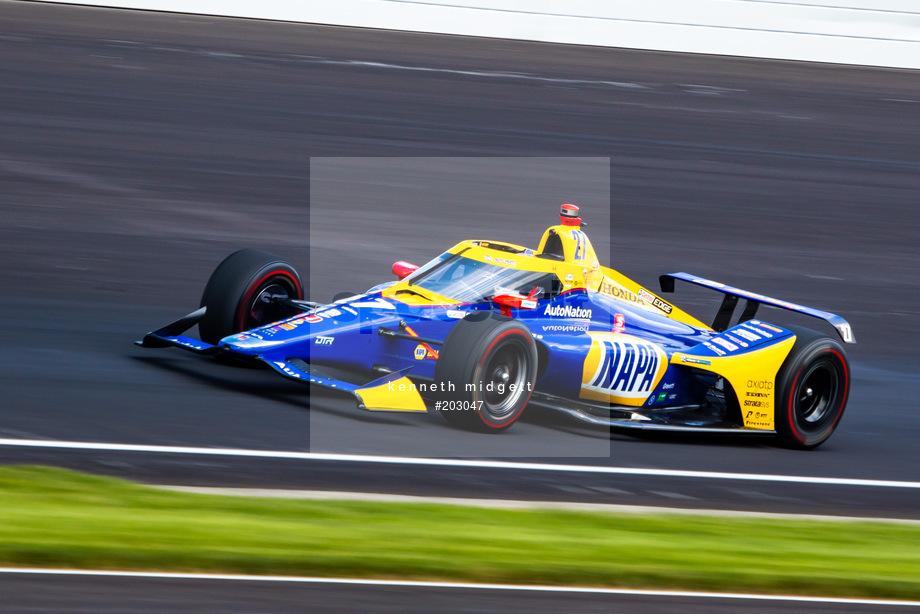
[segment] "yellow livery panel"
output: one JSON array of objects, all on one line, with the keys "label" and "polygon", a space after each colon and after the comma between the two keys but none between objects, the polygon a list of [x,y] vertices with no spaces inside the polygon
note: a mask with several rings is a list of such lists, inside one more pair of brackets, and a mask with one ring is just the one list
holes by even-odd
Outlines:
[{"label": "yellow livery panel", "polygon": [[671,363],[684,365],[721,374],[728,382],[737,395],[745,427],[750,428],[770,430],[775,429],[775,413],[776,375],[796,341],[794,336],[749,353],[731,356],[709,357],[704,361],[690,354],[684,353],[675,353],[671,359]]},{"label": "yellow livery panel", "polygon": [[358,398],[364,409],[375,411],[402,411],[406,412],[421,411],[427,411],[425,404],[417,389],[416,385],[405,376],[394,381],[373,387],[356,389],[353,394]]}]

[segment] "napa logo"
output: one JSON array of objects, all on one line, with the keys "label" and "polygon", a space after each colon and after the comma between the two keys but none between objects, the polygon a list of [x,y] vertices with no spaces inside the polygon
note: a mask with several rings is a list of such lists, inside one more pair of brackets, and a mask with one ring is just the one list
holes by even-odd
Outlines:
[{"label": "napa logo", "polygon": [[667,369],[668,361],[664,351],[656,345],[636,337],[617,333],[590,333],[592,344],[584,364],[580,398],[596,400],[634,406],[641,406],[656,387]]},{"label": "napa logo", "polygon": [[579,307],[573,307],[570,305],[554,305],[556,306],[547,305],[547,306],[543,314],[545,316],[562,317],[580,319],[590,319],[592,315],[592,310]]}]

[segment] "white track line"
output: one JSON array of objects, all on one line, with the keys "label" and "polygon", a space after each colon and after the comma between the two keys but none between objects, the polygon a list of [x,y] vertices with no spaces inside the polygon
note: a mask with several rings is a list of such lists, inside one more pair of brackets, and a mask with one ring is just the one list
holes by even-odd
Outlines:
[{"label": "white track line", "polygon": [[109,577],[152,579],[172,579],[253,582],[348,585],[394,587],[536,592],[639,596],[651,596],[677,598],[724,599],[860,605],[920,607],[920,601],[904,601],[869,599],[735,593],[719,593],[608,588],[555,586],[412,581],[404,580],[382,580],[351,578],[335,578],[280,576],[257,576],[251,575],[145,572],[92,570],[8,568],[0,568],[0,574]]},{"label": "white track line", "polygon": [[581,465],[462,459],[445,459],[321,453],[223,448],[213,448],[86,442],[0,438],[0,446],[81,450],[246,457],[341,462],[354,462],[427,466],[561,472],[710,479],[871,487],[920,489],[920,482],[764,474],[755,474]]}]

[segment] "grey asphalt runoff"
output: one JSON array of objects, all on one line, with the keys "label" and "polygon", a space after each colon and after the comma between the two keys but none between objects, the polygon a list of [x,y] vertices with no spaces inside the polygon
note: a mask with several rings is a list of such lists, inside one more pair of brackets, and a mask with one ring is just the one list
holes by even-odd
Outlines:
[{"label": "grey asphalt runoff", "polygon": [[531,612],[540,614],[567,611],[594,613],[615,611],[630,614],[685,612],[694,614],[711,613],[718,614],[742,611],[757,614],[777,614],[791,610],[811,614],[888,613],[917,612],[917,606],[862,603],[819,602],[725,598],[687,595],[636,595],[440,587],[410,587],[239,580],[56,576],[1,574],[0,584],[4,589],[4,612],[8,614],[74,612],[152,614],[156,613],[239,614],[272,612],[280,614],[299,612],[338,613],[346,612],[413,613]]},{"label": "grey asphalt runoff", "polygon": [[[632,51],[0,1],[0,124],[0,437],[278,450],[514,459],[616,466],[919,481],[918,235],[920,180],[920,74],[909,71]],[[269,248],[309,273],[311,297],[319,301],[390,279],[393,260],[423,262],[463,238],[498,238],[534,246],[562,202],[580,203],[602,260],[654,289],[658,274],[681,270],[845,316],[860,342],[848,348],[854,374],[848,412],[830,442],[814,452],[790,451],[757,439],[630,437],[576,425],[545,411],[533,411],[504,436],[485,437],[452,429],[435,416],[373,416],[357,412],[349,399],[307,391],[266,371],[235,368],[172,350],[148,351],[131,345],[140,335],[196,308],[204,282],[222,257],[241,247]],[[319,489],[917,518],[920,510],[917,490],[544,473],[3,448],[0,463],[44,463],[158,483]],[[705,312],[711,297],[679,288],[674,303]],[[782,311],[763,313],[784,323]]]}]

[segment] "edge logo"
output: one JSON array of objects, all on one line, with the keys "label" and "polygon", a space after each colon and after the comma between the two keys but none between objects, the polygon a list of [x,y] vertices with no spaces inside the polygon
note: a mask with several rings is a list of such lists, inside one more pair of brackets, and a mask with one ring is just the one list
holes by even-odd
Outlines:
[{"label": "edge logo", "polygon": [[667,314],[671,314],[673,310],[673,306],[666,302],[644,289],[639,289],[639,296],[640,299]]}]

